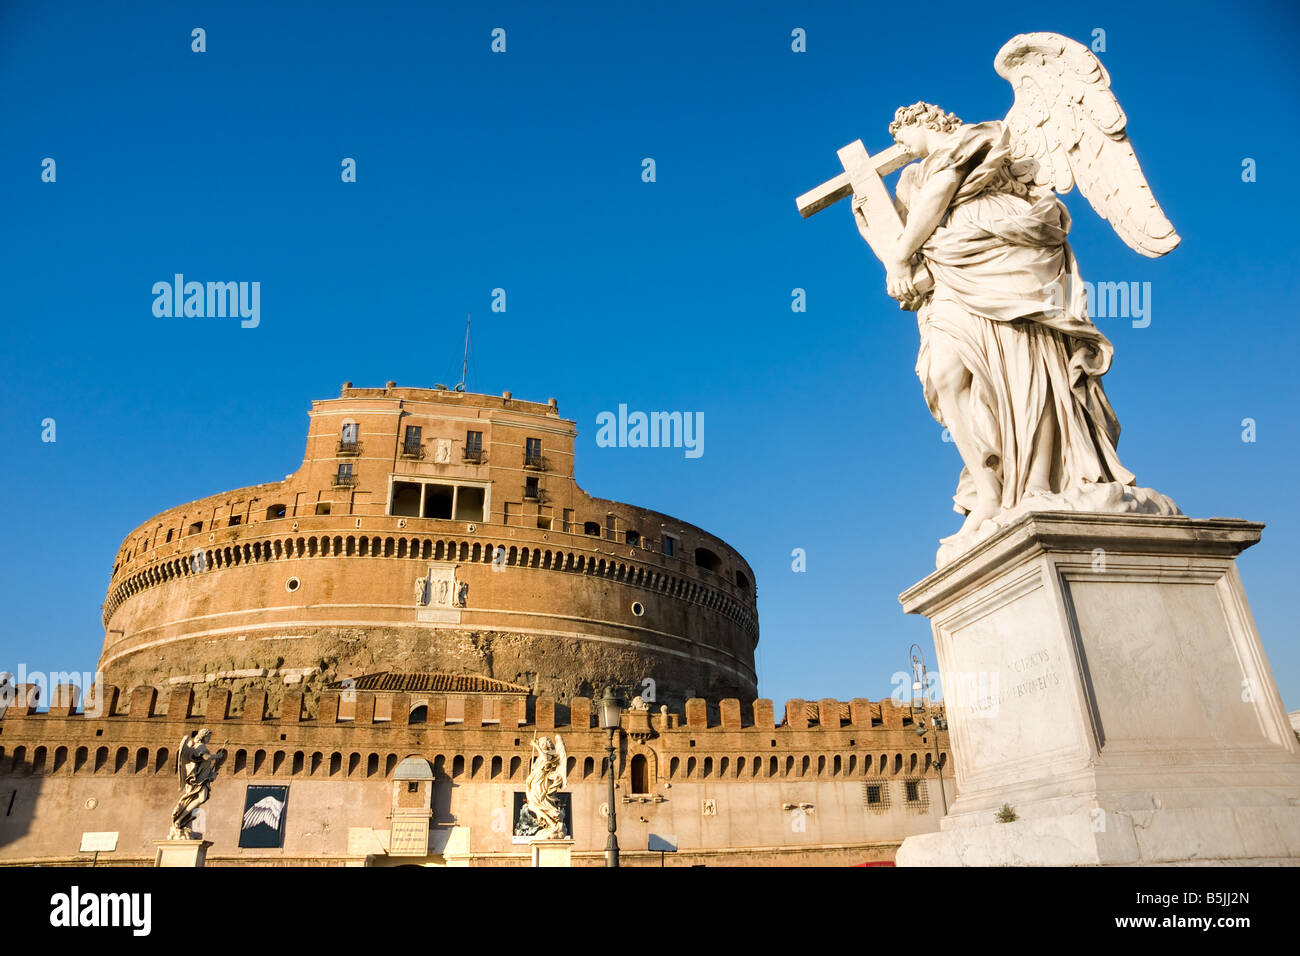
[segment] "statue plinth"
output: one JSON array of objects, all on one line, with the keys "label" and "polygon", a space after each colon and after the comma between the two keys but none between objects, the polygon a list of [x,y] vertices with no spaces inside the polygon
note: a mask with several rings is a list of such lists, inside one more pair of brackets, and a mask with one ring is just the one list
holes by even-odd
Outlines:
[{"label": "statue plinth", "polygon": [[574,843],[573,839],[537,839],[530,842],[531,852],[531,866],[536,867],[571,867],[571,853]]},{"label": "statue plinth", "polygon": [[155,841],[156,851],[155,867],[204,867],[206,860],[206,853],[212,842],[201,839],[168,839]]},{"label": "statue plinth", "polygon": [[1300,748],[1285,715],[1233,558],[1259,540],[1262,525],[1238,520],[1078,513],[1031,513],[1001,529],[901,595],[904,611],[930,617],[943,681],[958,796],[937,832],[907,838],[897,854],[898,865],[1069,865],[1275,862],[1300,860]]}]

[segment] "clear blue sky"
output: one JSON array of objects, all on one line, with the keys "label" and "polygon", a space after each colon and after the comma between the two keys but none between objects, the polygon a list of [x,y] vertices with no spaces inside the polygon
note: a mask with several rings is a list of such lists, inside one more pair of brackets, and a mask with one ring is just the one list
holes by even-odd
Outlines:
[{"label": "clear blue sky", "polygon": [[[0,274],[4,281],[2,442],[9,499],[0,594],[0,669],[92,670],[103,638],[98,609],[121,538],[152,513],[200,496],[284,476],[300,463],[310,400],[336,396],[340,383],[429,385],[458,379],[465,312],[475,313],[470,388],[558,402],[579,427],[578,479],[589,492],[669,512],[721,535],[748,557],[759,579],[761,692],[770,697],[886,696],[913,640],[930,648],[928,622],[902,615],[896,595],[932,570],[936,542],[960,523],[949,507],[960,463],[925,408],[914,370],[917,327],[883,292],[883,274],[840,206],[803,222],[793,198],[837,172],[836,149],[855,137],[880,150],[895,107],[925,98],[974,121],[1005,116],[1011,89],[991,68],[998,47],[1017,32],[1050,29],[1086,42],[1104,28],[1107,64],[1153,190],[1184,239],[1181,249],[1154,263],[1129,251],[1075,193],[1073,242],[1086,280],[1152,282],[1151,325],[1099,319],[1118,352],[1105,384],[1125,430],[1119,449],[1127,466],[1192,514],[1267,521],[1264,538],[1239,564],[1287,708],[1300,707],[1295,597],[1299,575],[1296,292],[1297,18],[1290,5],[1090,3],[1086,14],[1044,4],[669,4],[470,5],[409,3],[53,4],[9,0],[0,9]],[[151,285],[178,272],[195,279],[261,281],[261,323],[153,317]],[[706,452],[597,448],[595,417],[618,407],[704,412]],[[358,183],[340,182],[342,158],[358,160]],[[191,28],[207,29],[207,53],[191,53]],[[791,572],[791,549],[807,549],[807,573]],[[791,313],[793,288],[807,289],[808,312]],[[57,443],[40,442],[43,418],[57,420]],[[793,28],[806,29],[808,53],[790,51]],[[507,53],[489,51],[494,27],[506,29]],[[57,160],[57,182],[41,183],[43,158]],[[489,311],[495,287],[507,290],[507,312]],[[1258,182],[1241,182],[1245,157],[1257,160]],[[641,182],[643,158],[657,161],[657,182]],[[1245,417],[1257,421],[1257,442],[1240,440]]]}]

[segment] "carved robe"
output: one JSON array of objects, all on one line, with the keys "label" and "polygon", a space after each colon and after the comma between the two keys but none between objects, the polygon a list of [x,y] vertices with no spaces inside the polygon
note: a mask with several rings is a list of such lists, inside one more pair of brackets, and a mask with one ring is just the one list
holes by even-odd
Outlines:
[{"label": "carved robe", "polygon": [[[1064,492],[1087,482],[1136,483],[1133,475],[1121,465],[1116,449],[1120,427],[1099,379],[1109,369],[1114,348],[1088,318],[1086,300],[1076,261],[1067,241],[1071,217],[1052,192],[1036,193],[1011,176],[1009,137],[1005,124],[996,121],[958,127],[924,161],[907,169],[897,189],[900,202],[905,206],[933,175],[955,167],[965,174],[943,221],[920,250],[934,278],[934,293],[918,312],[921,341],[916,370],[933,416],[945,425],[929,375],[930,342],[942,335],[953,345],[973,379],[962,414],[981,449],[981,459],[992,463],[1001,478],[1003,510],[1017,504],[1023,497],[1036,454],[1050,456],[1050,491]],[[953,500],[959,514],[974,509],[976,488],[964,467]],[[1036,452],[1034,438],[1040,427],[1047,429]]]}]

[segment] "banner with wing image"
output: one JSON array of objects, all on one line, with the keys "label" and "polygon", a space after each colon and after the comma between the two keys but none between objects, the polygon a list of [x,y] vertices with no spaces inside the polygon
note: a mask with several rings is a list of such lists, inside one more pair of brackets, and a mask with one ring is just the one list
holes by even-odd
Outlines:
[{"label": "banner with wing image", "polygon": [[289,787],[283,786],[248,785],[247,789],[238,845],[242,848],[279,848],[283,846]]}]

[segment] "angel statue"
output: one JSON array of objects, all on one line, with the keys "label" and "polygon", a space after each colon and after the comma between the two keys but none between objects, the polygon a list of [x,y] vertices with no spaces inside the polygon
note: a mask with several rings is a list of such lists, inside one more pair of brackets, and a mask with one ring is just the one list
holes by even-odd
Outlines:
[{"label": "angel statue", "polygon": [[[947,430],[964,464],[953,500],[965,523],[939,550],[941,565],[995,529],[1029,511],[1085,511],[1181,514],[1171,499],[1141,487],[1117,456],[1119,424],[1100,381],[1112,362],[1113,346],[1090,320],[1084,287],[1067,237],[1072,220],[1058,196],[1075,185],[1132,249],[1149,257],[1163,256],[1180,241],[1151,193],[1126,132],[1127,119],[1110,89],[1109,75],[1089,48],[1056,34],[1030,33],[1012,38],[995,56],[995,70],[1014,85],[1015,103],[1005,120],[969,124],[924,101],[899,109],[888,129],[897,145],[873,158],[857,142],[839,151],[846,173],[798,200],[805,217],[852,192],[857,228],[885,265],[887,291],[905,310],[916,311],[921,341],[916,368],[930,412]],[[892,203],[879,177],[905,165]]]},{"label": "angel statue", "polygon": [[557,734],[553,741],[547,736],[532,740],[533,760],[525,782],[526,806],[514,831],[519,835],[535,835],[543,839],[563,839],[569,835],[565,825],[564,812],[554,799],[554,794],[567,787],[567,752],[561,736]]},{"label": "angel statue", "polygon": [[181,793],[173,812],[169,839],[200,839],[202,834],[196,834],[192,829],[194,818],[200,806],[209,799],[212,781],[228,755],[224,748],[213,753],[206,747],[212,733],[205,727],[185,736],[178,747],[177,768]]}]

